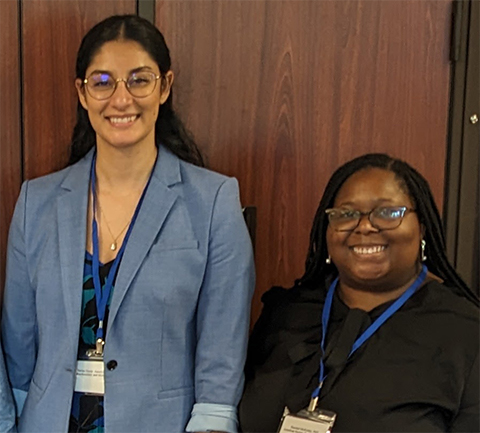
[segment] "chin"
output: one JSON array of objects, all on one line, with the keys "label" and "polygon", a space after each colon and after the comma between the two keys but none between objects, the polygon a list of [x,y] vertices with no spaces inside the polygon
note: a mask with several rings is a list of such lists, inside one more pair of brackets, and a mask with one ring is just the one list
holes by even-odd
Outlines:
[{"label": "chin", "polygon": [[347,279],[353,282],[360,288],[364,288],[368,290],[374,289],[379,290],[387,290],[391,283],[389,285],[389,276],[388,270],[383,267],[377,267],[373,269],[360,269],[353,271],[349,272],[350,277]]},{"label": "chin", "polygon": [[136,138],[121,137],[121,138],[105,140],[105,141],[110,147],[118,149],[123,149],[132,148],[139,144],[141,142],[141,138],[135,137]]},{"label": "chin", "polygon": [[371,280],[375,280],[381,278],[387,274],[389,270],[389,266],[379,264],[377,265],[373,265],[366,267],[360,267],[351,270],[351,273],[358,276],[361,279]]}]

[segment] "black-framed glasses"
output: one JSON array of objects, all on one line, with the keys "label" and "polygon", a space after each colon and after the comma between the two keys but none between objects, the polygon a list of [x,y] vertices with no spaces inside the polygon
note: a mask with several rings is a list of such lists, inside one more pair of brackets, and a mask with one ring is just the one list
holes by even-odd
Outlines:
[{"label": "black-framed glasses", "polygon": [[355,230],[359,224],[362,217],[367,216],[370,223],[373,227],[379,230],[391,230],[397,228],[401,223],[405,215],[409,212],[415,212],[415,209],[404,206],[384,206],[380,207],[377,207],[368,212],[362,212],[358,210],[343,208],[336,208],[328,209],[324,212],[327,214],[330,226],[336,231],[343,232]]},{"label": "black-framed glasses", "polygon": [[139,98],[143,98],[152,94],[156,86],[157,82],[162,76],[149,71],[132,72],[127,78],[113,78],[110,74],[103,72],[95,72],[85,79],[84,79],[83,83],[91,97],[97,100],[104,100],[110,98],[114,93],[119,82],[125,82],[126,88],[132,96]]}]

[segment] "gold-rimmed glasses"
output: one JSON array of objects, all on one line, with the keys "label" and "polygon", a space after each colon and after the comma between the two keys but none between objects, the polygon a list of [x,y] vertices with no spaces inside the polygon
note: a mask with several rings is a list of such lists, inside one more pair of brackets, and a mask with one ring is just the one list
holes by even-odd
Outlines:
[{"label": "gold-rimmed glasses", "polygon": [[129,93],[136,98],[143,98],[152,94],[155,89],[157,81],[163,77],[161,76],[149,71],[132,72],[127,78],[113,78],[109,73],[103,72],[95,72],[82,81],[89,95],[96,100],[105,100],[111,97],[114,93],[119,82],[124,82]]}]

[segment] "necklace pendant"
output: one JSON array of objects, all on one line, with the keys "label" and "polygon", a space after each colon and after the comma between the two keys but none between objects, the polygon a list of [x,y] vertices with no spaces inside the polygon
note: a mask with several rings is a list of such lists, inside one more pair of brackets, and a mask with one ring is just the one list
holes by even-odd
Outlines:
[{"label": "necklace pendant", "polygon": [[115,251],[117,247],[116,242],[113,242],[110,247],[111,250],[114,251]]}]

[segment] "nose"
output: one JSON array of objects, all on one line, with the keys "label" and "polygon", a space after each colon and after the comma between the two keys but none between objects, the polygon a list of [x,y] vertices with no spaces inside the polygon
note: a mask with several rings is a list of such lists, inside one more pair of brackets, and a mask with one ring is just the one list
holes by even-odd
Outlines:
[{"label": "nose", "polygon": [[359,222],[356,228],[355,227],[355,232],[361,233],[364,234],[371,232],[378,232],[379,230],[375,227],[372,224],[369,218],[370,218],[370,214],[362,214],[360,217]]},{"label": "nose", "polygon": [[111,97],[111,104],[117,108],[121,108],[130,104],[132,100],[132,96],[128,90],[126,84],[126,79],[118,79],[114,91],[113,95]]}]

